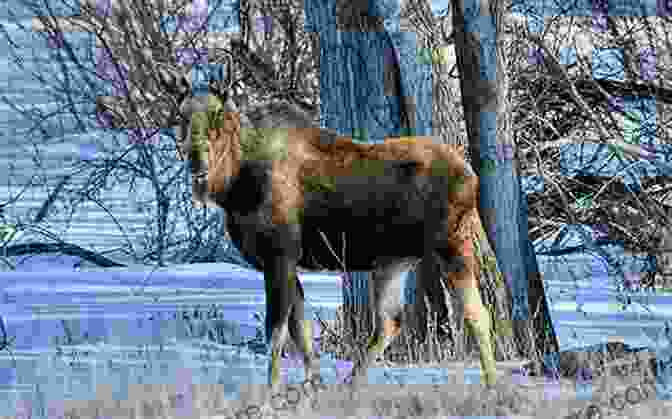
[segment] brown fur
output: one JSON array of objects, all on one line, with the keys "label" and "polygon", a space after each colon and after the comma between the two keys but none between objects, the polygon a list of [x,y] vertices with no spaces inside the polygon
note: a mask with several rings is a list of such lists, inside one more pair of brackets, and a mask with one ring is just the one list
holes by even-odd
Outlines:
[{"label": "brown fur", "polygon": [[[356,143],[346,137],[339,137],[331,144],[324,144],[319,129],[288,129],[288,158],[273,162],[273,221],[278,224],[287,223],[289,209],[302,207],[304,190],[302,179],[306,176],[351,176],[354,162],[364,160],[412,161],[418,163],[415,173],[419,175],[431,175],[432,161],[447,161],[448,170],[447,175],[456,177],[465,175],[464,145],[437,144],[431,137],[415,137],[391,138],[380,144],[366,144]],[[228,112],[224,127],[210,132],[209,175],[208,180],[210,193],[216,194],[225,191],[227,180],[237,175],[240,168],[240,118],[236,115]],[[473,175],[461,193],[455,193],[450,201],[460,213],[459,219],[467,209],[476,208],[478,201],[478,179]]]}]

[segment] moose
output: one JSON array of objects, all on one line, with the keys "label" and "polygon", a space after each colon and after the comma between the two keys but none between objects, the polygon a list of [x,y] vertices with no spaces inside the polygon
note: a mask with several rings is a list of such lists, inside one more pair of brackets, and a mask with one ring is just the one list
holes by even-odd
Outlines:
[{"label": "moose", "polygon": [[[275,392],[280,384],[281,350],[290,337],[303,356],[306,379],[320,378],[312,341],[312,320],[304,317],[304,292],[297,276],[297,268],[337,270],[342,268],[330,249],[344,249],[343,258],[349,270],[372,271],[373,298],[370,304],[374,321],[374,331],[367,344],[365,356],[356,362],[352,374],[353,384],[360,383],[366,375],[367,368],[400,333],[403,309],[398,297],[403,273],[410,261],[420,261],[415,298],[436,300],[437,296],[429,291],[440,281],[442,271],[452,284],[462,304],[465,322],[477,338],[485,384],[494,385],[496,375],[489,316],[479,294],[479,263],[472,251],[472,230],[482,228],[478,211],[479,183],[476,174],[465,160],[463,147],[441,144],[431,137],[388,138],[384,143],[362,144],[315,126],[310,121],[270,122],[261,114],[247,116],[241,113],[230,96],[216,106],[200,105],[201,112],[208,112],[207,143],[207,191],[209,199],[225,210],[228,234],[245,259],[264,274],[266,302],[266,335],[270,345],[269,386]],[[425,310],[417,310],[418,323],[424,326]]]}]

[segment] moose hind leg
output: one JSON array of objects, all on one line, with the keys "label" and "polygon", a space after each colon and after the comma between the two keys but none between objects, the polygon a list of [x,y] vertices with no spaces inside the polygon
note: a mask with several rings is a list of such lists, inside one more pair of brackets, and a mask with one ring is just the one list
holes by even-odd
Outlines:
[{"label": "moose hind leg", "polygon": [[483,377],[486,385],[491,386],[496,383],[496,364],[494,355],[493,340],[490,318],[490,314],[483,304],[479,289],[479,281],[480,275],[470,241],[460,243],[456,240],[451,242],[451,244],[444,255],[444,261],[454,260],[455,256],[459,257],[462,261],[460,269],[449,271],[448,275],[456,291],[457,296],[462,304],[465,325],[476,338],[479,346],[481,368],[483,373]]},{"label": "moose hind leg", "polygon": [[296,301],[296,289],[297,279],[294,260],[285,256],[276,256],[270,260],[265,269],[266,319],[266,335],[269,342],[271,353],[271,358],[269,366],[269,384],[272,391],[276,391],[280,383],[281,352],[287,340],[289,314]]},{"label": "moose hind leg", "polygon": [[305,301],[303,289],[301,284],[297,279],[295,290],[295,301],[292,308],[289,319],[289,333],[296,346],[303,356],[305,375],[305,380],[310,380],[315,376],[319,377],[319,369],[315,365],[315,353],[313,349],[313,332],[312,325],[313,323],[311,318],[305,318],[304,305]]},{"label": "moose hind leg", "polygon": [[374,324],[373,334],[368,340],[363,359],[358,359],[353,371],[353,384],[358,384],[366,375],[368,366],[382,355],[393,339],[397,337],[400,333],[402,308],[400,299],[402,290],[402,275],[410,266],[408,259],[386,263],[373,272],[372,297],[371,306],[373,310]]},{"label": "moose hind leg", "polygon": [[[439,325],[444,323],[448,318],[448,310],[444,296],[442,269],[452,270],[461,269],[462,260],[459,258],[450,258],[447,264],[442,262],[437,253],[433,251],[428,251],[421,261],[418,271],[416,273],[416,287],[415,292],[416,304],[414,305],[415,321],[414,331],[417,339],[421,342],[425,341],[427,337],[429,316],[436,314],[436,319]],[[426,305],[427,301],[429,304],[429,314]],[[442,333],[440,328],[438,334]]]}]

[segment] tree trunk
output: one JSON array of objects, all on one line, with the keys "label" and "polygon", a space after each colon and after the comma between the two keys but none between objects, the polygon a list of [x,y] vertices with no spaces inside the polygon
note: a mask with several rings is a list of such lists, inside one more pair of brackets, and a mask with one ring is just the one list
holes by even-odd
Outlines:
[{"label": "tree trunk", "polygon": [[[557,363],[558,343],[552,325],[543,287],[534,252],[528,236],[526,202],[521,189],[515,150],[510,130],[507,97],[508,85],[501,47],[497,41],[500,27],[503,23],[504,3],[500,0],[486,0],[469,10],[470,15],[465,15],[465,1],[452,1],[453,25],[455,33],[455,45],[470,153],[480,180],[480,212],[489,242],[494,246],[497,259],[513,298],[512,312],[513,328],[521,357],[537,360],[543,354],[544,360],[553,363],[553,358]],[[481,51],[485,51],[485,57],[495,59],[488,62],[480,62]]]}]

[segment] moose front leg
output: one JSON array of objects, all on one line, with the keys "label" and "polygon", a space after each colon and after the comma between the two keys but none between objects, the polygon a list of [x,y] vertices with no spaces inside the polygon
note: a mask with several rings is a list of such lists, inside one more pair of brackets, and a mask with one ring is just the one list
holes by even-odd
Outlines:
[{"label": "moose front leg", "polygon": [[309,316],[306,320],[304,307],[305,301],[303,289],[300,282],[297,279],[295,288],[296,292],[295,302],[293,305],[289,319],[289,332],[296,346],[302,354],[304,363],[305,379],[312,381],[315,377],[319,378],[319,369],[316,363],[316,356],[313,347],[313,339],[312,320]]},{"label": "moose front leg", "polygon": [[270,359],[268,375],[268,383],[272,392],[276,392],[280,384],[281,353],[288,336],[288,322],[292,307],[296,304],[297,288],[296,260],[293,258],[283,254],[267,259],[264,264],[265,268],[264,276],[266,300],[266,334],[270,349]]},{"label": "moose front leg", "polygon": [[495,384],[496,380],[496,363],[492,344],[493,342],[491,330],[490,313],[484,306],[481,300],[479,289],[477,287],[457,288],[458,295],[464,304],[464,314],[465,324],[476,338],[479,346],[481,367],[486,385],[491,386]]},{"label": "moose front leg", "polygon": [[484,381],[487,386],[493,386],[496,381],[496,364],[493,347],[493,339],[489,311],[483,304],[479,289],[480,272],[477,272],[477,265],[473,251],[473,243],[469,237],[464,242],[461,238],[452,242],[449,250],[449,254],[456,256],[463,261],[461,269],[449,273],[449,277],[460,301],[462,303],[465,325],[475,337],[478,343],[480,355],[480,360]]}]

